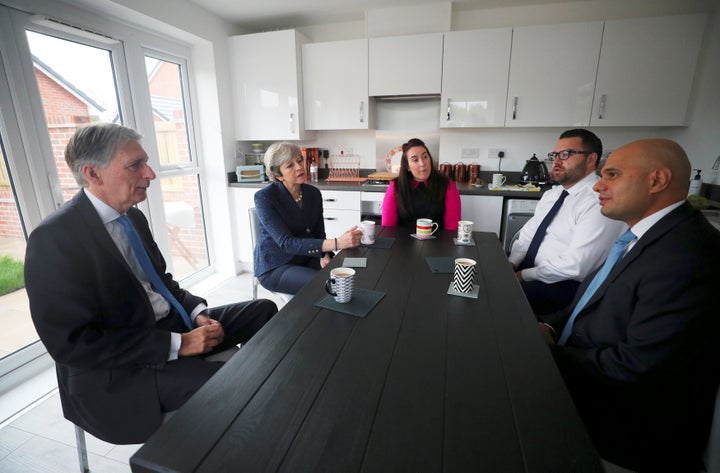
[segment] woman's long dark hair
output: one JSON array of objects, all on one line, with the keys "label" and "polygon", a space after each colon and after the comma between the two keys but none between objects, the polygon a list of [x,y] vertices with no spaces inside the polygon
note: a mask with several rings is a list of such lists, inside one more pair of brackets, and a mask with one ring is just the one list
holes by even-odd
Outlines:
[{"label": "woman's long dark hair", "polygon": [[404,211],[408,213],[412,213],[412,203],[410,197],[411,192],[413,188],[414,177],[409,169],[409,164],[407,154],[409,149],[420,146],[424,148],[430,158],[431,166],[431,171],[426,184],[430,197],[433,202],[437,202],[444,199],[448,183],[448,178],[437,170],[430,152],[424,142],[417,138],[413,138],[402,145],[402,154],[399,175],[395,178],[396,194],[396,204],[399,211]]}]

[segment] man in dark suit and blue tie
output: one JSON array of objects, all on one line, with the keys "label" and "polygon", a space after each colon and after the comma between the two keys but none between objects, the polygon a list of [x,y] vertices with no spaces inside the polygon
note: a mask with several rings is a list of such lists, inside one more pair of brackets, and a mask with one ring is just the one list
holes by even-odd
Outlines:
[{"label": "man in dark suit and blue tie", "polygon": [[602,177],[595,185],[603,215],[627,223],[631,230],[616,245],[618,255],[584,281],[568,309],[543,317],[540,327],[549,343],[557,364],[589,432],[602,457],[621,466],[643,472],[700,472],[702,455],[707,442],[720,375],[720,321],[717,306],[717,292],[720,287],[720,233],[686,200],[691,167],[684,150],[674,141],[655,139],[634,142],[613,151],[602,170]]},{"label": "man in dark suit and blue tie", "polygon": [[278,310],[272,301],[260,300],[208,308],[205,300],[182,289],[167,271],[165,261],[153,238],[145,216],[134,205],[146,199],[148,187],[156,175],[148,165],[148,157],[139,142],[141,136],[132,129],[112,124],[99,124],[79,129],[69,141],[65,153],[66,161],[82,189],[68,202],[47,218],[31,233],[26,250],[25,277],[32,318],[40,338],[56,363],[59,392],[65,417],[95,436],[112,443],[123,444],[144,442],[161,424],[163,414],[177,409],[221,367],[223,363],[206,361],[202,357],[249,340]]}]

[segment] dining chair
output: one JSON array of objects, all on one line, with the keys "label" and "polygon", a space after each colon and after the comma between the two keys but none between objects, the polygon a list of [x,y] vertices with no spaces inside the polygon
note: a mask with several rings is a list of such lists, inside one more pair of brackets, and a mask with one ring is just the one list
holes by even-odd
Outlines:
[{"label": "dining chair", "polygon": [[[250,224],[251,244],[254,252],[259,234],[259,224],[255,208],[249,208],[248,211]],[[258,278],[253,273],[252,280],[252,298],[253,300],[257,299],[257,291],[259,284]],[[293,298],[293,295],[273,291],[269,291],[280,299],[284,303],[286,303]]]}]

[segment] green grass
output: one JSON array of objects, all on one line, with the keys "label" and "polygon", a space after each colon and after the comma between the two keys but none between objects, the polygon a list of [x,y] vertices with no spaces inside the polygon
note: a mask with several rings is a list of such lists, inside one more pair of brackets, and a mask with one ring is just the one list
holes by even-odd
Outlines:
[{"label": "green grass", "polygon": [[14,260],[9,256],[0,256],[0,296],[7,294],[23,287],[24,287],[24,277],[23,275],[24,267],[22,262]]}]

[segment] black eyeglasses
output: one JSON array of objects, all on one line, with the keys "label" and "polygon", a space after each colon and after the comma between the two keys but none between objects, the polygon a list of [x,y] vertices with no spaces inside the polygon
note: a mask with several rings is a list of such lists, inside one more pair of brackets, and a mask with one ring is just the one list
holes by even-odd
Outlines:
[{"label": "black eyeglasses", "polygon": [[580,154],[587,155],[593,153],[589,151],[585,151],[568,149],[556,152],[551,152],[547,154],[548,158],[553,159],[558,158],[561,160],[567,160],[571,156],[576,154]]}]

